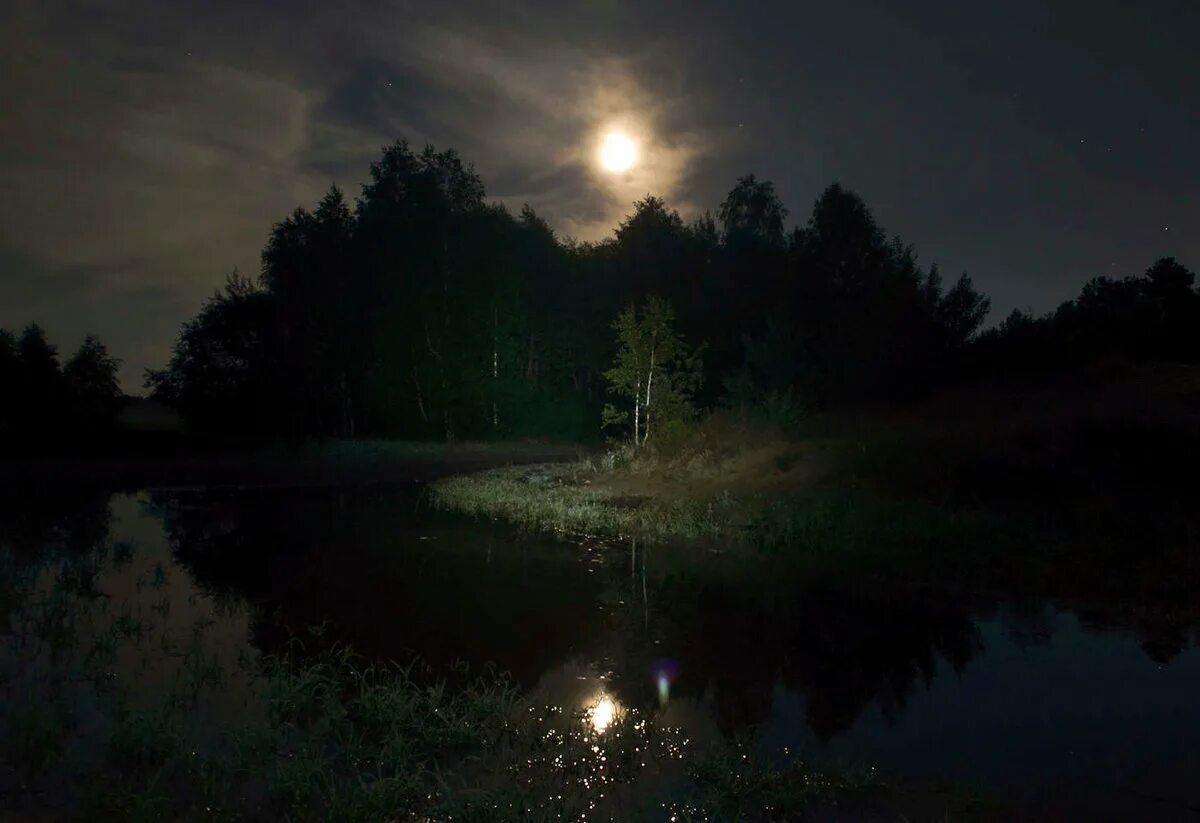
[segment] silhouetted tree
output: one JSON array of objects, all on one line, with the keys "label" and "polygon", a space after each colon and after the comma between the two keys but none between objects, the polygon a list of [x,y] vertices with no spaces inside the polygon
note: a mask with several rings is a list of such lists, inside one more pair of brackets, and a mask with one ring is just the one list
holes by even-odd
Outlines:
[{"label": "silhouetted tree", "polygon": [[264,331],[276,368],[273,374],[281,407],[280,424],[295,433],[352,436],[365,366],[361,313],[366,304],[352,254],[353,218],[340,190],[332,186],[313,213],[299,208],[286,220],[275,226],[262,256],[260,287],[269,295],[275,321]]},{"label": "silhouetted tree", "polygon": [[22,430],[35,435],[57,433],[65,417],[68,398],[64,379],[59,366],[57,348],[47,340],[44,330],[35,323],[31,323],[23,331],[16,345],[16,384],[17,424]]},{"label": "silhouetted tree", "polygon": [[[472,288],[475,272],[463,266],[463,257],[471,250],[468,227],[483,208],[484,187],[475,172],[452,151],[439,152],[429,146],[415,155],[403,140],[385,147],[382,159],[371,165],[371,180],[365,186],[357,208],[357,228],[362,240],[373,307],[372,328],[376,355],[368,376],[369,390],[377,399],[375,412],[386,429],[440,433],[447,441],[457,438],[464,406],[474,405],[460,391],[466,387],[458,380],[465,368],[485,367],[485,363],[467,364],[464,348],[487,328],[483,307]],[[471,374],[477,387],[481,375]]]},{"label": "silhouetted tree", "polygon": [[269,296],[236,271],[227,280],[224,290],[213,295],[196,318],[184,324],[166,370],[147,372],[146,385],[154,397],[175,406],[189,424],[201,429],[262,432],[275,430],[276,399],[271,392],[273,365],[268,356],[269,350],[264,344],[264,334],[273,319]]},{"label": "silhouetted tree", "polygon": [[944,335],[945,344],[952,350],[960,350],[970,342],[980,329],[990,309],[990,299],[975,291],[971,278],[964,272],[950,290],[936,302],[936,315]]},{"label": "silhouetted tree", "polygon": [[0,437],[5,436],[14,428],[17,416],[18,388],[18,365],[16,348],[17,344],[16,337],[8,330],[0,328],[0,389],[4,394],[4,400],[0,402]]},{"label": "silhouetted tree", "polygon": [[[716,401],[723,377],[743,364],[742,342],[745,337],[763,334],[767,314],[786,302],[787,259],[782,225],[787,213],[770,182],[757,180],[753,174],[740,178],[718,208],[719,233],[715,222],[697,224],[694,237],[704,259],[696,267],[703,272],[704,282],[699,303],[687,313],[700,314],[699,330],[694,322],[688,321],[689,331],[698,338],[711,341],[707,384],[711,389],[704,399],[710,404]],[[713,235],[719,235],[720,245],[714,249],[712,242]]]},{"label": "silhouetted tree", "polygon": [[[482,180],[455,152],[397,142],[385,146],[353,208],[334,186],[312,210],[301,207],[271,229],[257,286],[236,277],[184,327],[168,368],[147,377],[156,395],[175,403],[194,426],[321,436],[377,435],[447,439],[546,434],[581,437],[600,428],[605,370],[619,352],[608,319],[654,295],[677,312],[672,332],[685,339],[710,341],[700,388],[690,401],[703,408],[723,403],[783,422],[817,407],[901,401],[961,378],[1026,361],[1045,369],[1106,356],[1200,358],[1200,310],[1192,273],[1168,257],[1140,278],[1092,280],[1077,298],[1043,319],[1017,315],[981,335],[990,304],[964,273],[947,290],[936,267],[922,268],[912,247],[886,234],[860,196],[835,183],[822,192],[804,226],[786,232],[787,211],[769,181],[741,176],[715,212],[687,224],[663,199],[647,194],[606,240],[586,243],[560,237],[527,205],[514,217],[504,206],[486,204]],[[644,440],[640,399],[629,409]]]},{"label": "silhouetted tree", "polygon": [[672,294],[685,285],[679,282],[684,275],[686,236],[683,222],[678,213],[668,208],[662,199],[649,196],[634,204],[634,212],[621,221],[615,232],[618,271],[624,282],[619,286],[623,292],[637,299],[649,294]]},{"label": "silhouetted tree", "polygon": [[8,446],[22,449],[71,448],[96,442],[96,436],[111,427],[123,398],[116,377],[119,361],[110,357],[104,345],[90,334],[65,366],[60,368],[57,347],[49,342],[43,329],[34,322],[24,329],[19,339],[0,328],[0,392],[5,399],[0,405],[0,432],[8,438]]},{"label": "silhouetted tree", "polygon": [[72,414],[78,425],[91,429],[101,428],[110,426],[120,407],[122,396],[117,376],[121,361],[110,356],[104,344],[95,335],[88,335],[77,351],[67,362],[63,370],[72,403]]},{"label": "silhouetted tree", "polygon": [[1154,356],[1190,360],[1200,358],[1200,298],[1194,290],[1195,275],[1172,257],[1158,259],[1146,272],[1143,290],[1144,298],[1151,304],[1149,310],[1159,331],[1149,345]]},{"label": "silhouetted tree", "polygon": [[832,403],[886,400],[911,396],[936,384],[949,371],[951,356],[960,351],[977,331],[989,307],[965,275],[944,296],[936,268],[926,274],[917,266],[915,252],[897,238],[889,240],[859,196],[834,183],[818,198],[806,227],[793,233],[786,262],[786,275],[775,290],[763,289],[774,298],[761,314],[771,322],[745,337],[746,360],[726,382],[737,389],[737,404],[754,397],[808,407]]},{"label": "silhouetted tree", "polygon": [[1056,310],[1038,319],[1016,311],[1003,324],[983,335],[975,353],[976,368],[993,373],[1039,372],[1079,367],[1088,363],[1112,359],[1197,361],[1200,357],[1200,297],[1193,288],[1195,275],[1172,258],[1162,258],[1149,268],[1143,276],[1120,279],[1099,276],[1087,282],[1076,299],[1061,304]]},{"label": "silhouetted tree", "polygon": [[778,247],[784,244],[784,221],[787,215],[787,210],[777,196],[773,184],[768,181],[758,181],[753,173],[740,178],[721,205],[718,212],[726,245],[732,246],[752,242]]}]

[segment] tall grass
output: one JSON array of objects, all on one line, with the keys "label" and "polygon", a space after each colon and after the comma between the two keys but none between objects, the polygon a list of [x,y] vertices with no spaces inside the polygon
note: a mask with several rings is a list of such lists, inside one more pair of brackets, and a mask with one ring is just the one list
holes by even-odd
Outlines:
[{"label": "tall grass", "polygon": [[[110,607],[94,586],[76,586],[83,565],[100,585],[112,552],[47,558],[40,574],[29,573],[0,552],[4,601],[10,608],[0,694],[0,768],[14,771],[20,786],[4,800],[10,810],[31,815],[103,820],[256,819],[323,820],[464,820],[661,819],[668,804],[698,820],[732,806],[722,792],[736,790],[740,819],[769,818],[781,788],[746,796],[743,785],[784,786],[798,798],[817,798],[816,785],[847,793],[857,784],[816,774],[797,761],[785,767],[755,763],[738,766],[745,783],[716,780],[711,764],[730,757],[719,743],[713,751],[694,752],[682,730],[662,724],[655,712],[628,707],[599,733],[581,708],[548,706],[522,694],[507,676],[487,669],[473,674],[460,667],[441,680],[428,671],[363,659],[344,647],[309,652],[298,644],[260,660],[246,661],[244,673],[219,664],[210,647],[211,620],[199,619],[183,645],[153,640],[168,609],[142,611],[127,602]],[[130,657],[176,660],[176,680],[157,691],[111,676],[113,665]],[[231,714],[215,711],[217,702],[242,707]]]},{"label": "tall grass", "polygon": [[499,469],[440,481],[431,486],[434,505],[474,516],[501,518],[535,530],[617,537],[634,537],[664,540],[720,540],[725,547],[744,546],[803,559],[831,558],[879,560],[959,551],[972,542],[974,521],[934,505],[888,499],[848,486],[827,486],[787,493],[751,506],[726,492],[702,500],[626,496],[601,483],[591,484],[603,471],[586,462],[580,464]]},{"label": "tall grass", "polygon": [[665,501],[647,497],[623,495],[611,489],[591,485],[598,469],[591,461],[579,463],[496,469],[475,474],[444,479],[432,485],[431,494],[435,506],[475,516],[498,517],[540,531],[621,537],[631,536],[664,539],[726,539],[736,536],[736,526],[730,515],[730,499],[724,496],[703,500],[676,499]]}]

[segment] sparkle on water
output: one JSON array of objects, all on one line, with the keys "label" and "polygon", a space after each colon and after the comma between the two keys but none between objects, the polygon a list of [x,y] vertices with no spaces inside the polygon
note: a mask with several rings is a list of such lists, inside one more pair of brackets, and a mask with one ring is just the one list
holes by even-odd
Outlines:
[{"label": "sparkle on water", "polygon": [[617,716],[617,705],[611,697],[606,694],[599,698],[589,712],[589,720],[594,730],[598,733],[603,734]]}]

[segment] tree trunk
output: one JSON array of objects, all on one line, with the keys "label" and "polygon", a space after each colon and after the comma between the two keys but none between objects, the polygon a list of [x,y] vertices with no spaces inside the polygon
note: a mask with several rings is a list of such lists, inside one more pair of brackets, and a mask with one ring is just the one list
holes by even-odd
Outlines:
[{"label": "tree trunk", "polygon": [[417,368],[417,363],[415,353],[415,348],[410,343],[410,350],[412,369],[412,375],[418,408],[420,414],[423,422],[428,423],[428,417],[425,406]]},{"label": "tree trunk", "polygon": [[440,352],[433,347],[427,322],[425,328],[427,348],[437,362],[440,386],[442,390],[442,416],[444,432],[446,442],[454,442],[455,438],[449,410],[448,386],[443,358]]},{"label": "tree trunk", "polygon": [[493,301],[493,352],[492,375],[492,424],[494,432],[498,431],[498,418],[497,403],[498,381],[498,309]]},{"label": "tree trunk", "polygon": [[634,443],[635,447],[640,446],[640,417],[641,399],[640,382],[635,385],[634,400],[635,400],[634,417]]},{"label": "tree trunk", "polygon": [[[442,272],[443,276],[442,280],[443,290],[441,306],[442,314],[443,335],[442,342],[453,339],[450,330],[449,315],[449,291],[450,265],[448,249],[448,239],[444,222],[442,228]],[[426,333],[427,341],[438,362],[439,374],[442,391],[442,409],[443,425],[446,442],[454,442],[455,438],[450,413],[445,365],[441,354],[433,350],[432,345],[429,341],[428,325],[426,325]]]},{"label": "tree trunk", "polygon": [[655,361],[655,348],[652,342],[646,388],[644,408],[646,410],[643,440],[643,444],[647,441],[650,431],[650,415],[651,389],[654,371]]},{"label": "tree trunk", "polygon": [[339,375],[339,419],[337,427],[337,436],[354,437],[354,428],[352,410],[352,403],[346,374],[343,369]]}]

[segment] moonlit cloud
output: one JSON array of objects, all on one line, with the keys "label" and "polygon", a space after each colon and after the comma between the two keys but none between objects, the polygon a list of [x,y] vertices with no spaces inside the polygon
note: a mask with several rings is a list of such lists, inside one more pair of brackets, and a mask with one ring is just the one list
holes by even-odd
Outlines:
[{"label": "moonlit cloud", "polygon": [[[158,4],[134,0],[49,6],[19,0],[6,13],[1,61],[8,112],[0,123],[0,184],[18,195],[0,202],[0,258],[8,275],[0,325],[16,326],[38,319],[67,352],[85,332],[97,332],[126,363],[121,377],[128,391],[140,387],[142,369],[164,363],[178,327],[235,267],[253,276],[269,227],[299,205],[311,205],[333,181],[354,196],[380,146],[397,138],[457,149],[480,170],[491,196],[515,209],[528,201],[563,234],[589,240],[606,237],[634,200],[653,192],[687,209],[684,178],[699,141],[669,120],[686,102],[656,93],[638,79],[646,61],[583,42],[562,42],[537,27],[538,15],[525,9],[526,28],[484,28],[469,17],[421,17],[396,7],[348,7],[341,13],[312,10],[302,26],[284,33],[270,5]],[[597,130],[614,120],[632,124],[644,141],[642,165],[622,180],[599,179],[589,155]]]},{"label": "moonlit cloud", "polygon": [[[476,162],[492,196],[516,208],[526,201],[547,215],[563,234],[591,241],[610,236],[618,220],[630,211],[632,202],[650,193],[664,197],[687,214],[692,210],[685,186],[690,163],[699,155],[702,141],[694,123],[681,128],[686,110],[694,121],[703,114],[704,95],[675,96],[648,87],[641,78],[652,73],[637,57],[615,58],[584,48],[557,48],[551,42],[516,44],[509,39],[501,47],[478,35],[432,27],[416,32],[401,82],[386,87],[394,91],[393,126],[417,139],[443,144],[450,140]],[[633,173],[616,178],[596,173],[595,144],[604,129],[622,128],[639,140],[641,159]],[[413,95],[438,101],[404,115]],[[421,90],[427,86],[437,91],[426,96]]]},{"label": "moonlit cloud", "polygon": [[19,327],[32,319],[45,324],[66,355],[86,332],[97,332],[125,362],[122,379],[127,391],[140,388],[142,368],[163,363],[179,325],[236,265],[253,275],[258,252],[273,221],[317,195],[326,182],[303,169],[312,93],[273,77],[218,60],[187,57],[165,65],[135,44],[115,42],[104,55],[81,56],[54,37],[51,20],[25,17],[22,32],[10,28],[0,66],[15,93],[9,97],[18,116],[5,118],[0,140],[0,186],[19,195],[0,200],[0,258],[6,265],[5,299],[0,305],[0,325]]}]

